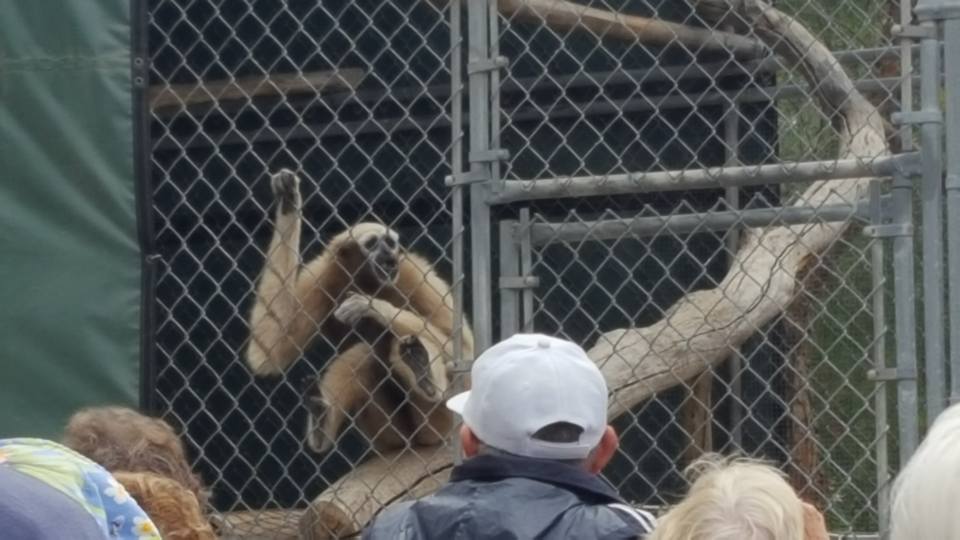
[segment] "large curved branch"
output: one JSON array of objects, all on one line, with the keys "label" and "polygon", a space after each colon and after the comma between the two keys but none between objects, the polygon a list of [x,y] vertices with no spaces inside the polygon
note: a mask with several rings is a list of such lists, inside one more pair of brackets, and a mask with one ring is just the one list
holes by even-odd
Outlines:
[{"label": "large curved branch", "polygon": [[[807,260],[829,248],[847,227],[846,222],[775,227],[748,231],[728,274],[716,288],[689,293],[670,309],[662,320],[648,327],[607,331],[588,352],[599,363],[611,389],[610,416],[622,414],[651,395],[693,377],[709,366],[725,359],[765,324],[781,313],[798,292],[797,274]],[[882,118],[873,105],[860,94],[830,51],[796,20],[759,0],[743,0],[736,4],[736,15],[753,29],[755,34],[787,61],[803,71],[825,113],[832,118],[841,138],[840,158],[869,160],[889,153],[883,130]],[[851,203],[861,199],[873,177],[836,181],[818,181],[811,184],[792,204],[817,207],[828,204]],[[712,6],[723,0],[700,0]]]}]

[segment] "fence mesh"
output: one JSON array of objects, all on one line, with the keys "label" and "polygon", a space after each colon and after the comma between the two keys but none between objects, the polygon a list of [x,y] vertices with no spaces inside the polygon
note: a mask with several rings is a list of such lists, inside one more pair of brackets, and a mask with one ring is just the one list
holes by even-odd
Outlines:
[{"label": "fence mesh", "polygon": [[[839,138],[804,75],[780,58],[735,56],[676,35],[666,47],[650,46],[650,34],[624,35],[616,23],[592,24],[605,17],[646,17],[753,35],[746,19],[735,14],[721,21],[709,8],[719,3],[624,1],[541,2],[541,15],[501,4],[498,52],[512,61],[502,77],[499,146],[512,152],[502,175],[530,192],[500,209],[499,218],[516,219],[521,207],[532,210],[531,222],[514,230],[533,243],[529,266],[520,273],[538,279],[526,309],[533,313],[525,328],[562,335],[585,345],[607,342],[615,349],[624,336],[604,332],[661,322],[692,291],[716,288],[741,259],[734,260],[746,228],[766,226],[749,213],[768,208],[775,219],[808,227],[831,222],[849,229],[803,265],[796,298],[721,361],[703,359],[709,370],[694,377],[679,375],[618,420],[623,449],[606,474],[631,500],[661,504],[683,489],[682,467],[706,451],[738,451],[780,462],[801,494],[825,509],[836,532],[878,530],[878,469],[885,475],[887,464],[876,461],[884,425],[877,426],[877,384],[868,378],[879,333],[874,320],[874,296],[884,292],[873,281],[872,240],[860,234],[866,215],[838,214],[820,204],[796,219],[789,208],[812,184],[787,184],[727,190],[685,190],[680,171],[720,166],[837,159]],[[884,1],[820,2],[776,2],[781,11],[794,16],[835,53],[858,88],[884,116],[898,107],[900,66],[888,31],[900,6]],[[604,196],[603,180],[611,175],[665,171],[676,171],[675,187],[637,195]],[[594,197],[538,200],[538,184],[585,182],[596,177]],[[864,191],[832,202],[863,207]],[[767,269],[749,268],[744,279],[764,281]],[[558,14],[568,7],[576,13],[566,20]],[[643,358],[635,358],[638,372],[645,373]],[[640,339],[657,340],[653,332]]]},{"label": "fence mesh", "polygon": [[[306,439],[307,414],[318,398],[315,380],[344,351],[344,341],[312,320],[318,333],[283,377],[254,377],[245,359],[257,286],[274,251],[268,247],[280,223],[269,175],[286,166],[300,177],[302,240],[274,246],[310,261],[327,250],[331,237],[360,221],[378,221],[398,232],[401,245],[421,255],[449,283],[453,230],[447,177],[452,149],[451,29],[447,3],[422,0],[269,1],[151,0],[149,12],[151,146],[157,250],[160,257],[155,408],[183,427],[198,469],[213,489],[215,507],[224,512],[251,512],[233,519],[236,534],[295,534],[298,517],[279,510],[301,509],[343,475],[371,457],[370,434],[353,425],[379,410],[399,423],[417,405],[408,380],[383,366],[385,330],[357,329],[382,380],[361,387],[381,400],[348,412],[348,427],[325,454],[314,453]],[[617,420],[623,446],[606,475],[636,504],[663,504],[683,487],[680,470],[703,451],[742,451],[781,462],[800,491],[827,511],[831,526],[838,531],[876,530],[878,523],[878,443],[876,395],[882,388],[867,378],[876,341],[873,296],[885,292],[874,283],[873,241],[858,231],[867,216],[854,196],[798,213],[784,209],[812,184],[776,184],[738,189],[685,190],[678,175],[676,188],[651,193],[517,201],[494,206],[494,223],[471,222],[471,227],[490,227],[532,212],[515,239],[530,244],[526,274],[540,278],[526,305],[534,315],[528,328],[567,337],[586,346],[609,339],[609,330],[653,325],[690,292],[713,288],[734,270],[746,227],[840,224],[852,227],[804,262],[794,299],[702,375],[676,378]],[[603,24],[590,24],[591,17],[634,16],[749,34],[742,18],[716,19],[707,2],[628,0],[528,1],[554,9],[575,8],[575,17],[544,17],[501,0],[492,52],[510,60],[497,77],[491,113],[495,145],[510,151],[501,176],[531,186],[551,179],[837,158],[838,137],[801,74],[770,55],[735,55],[673,35],[665,46]],[[776,6],[805,24],[838,57],[858,88],[883,115],[897,109],[901,66],[888,31],[899,7],[888,0],[789,0]],[[284,300],[276,293],[265,300],[271,310]],[[351,367],[358,381],[373,367]],[[416,313],[417,307],[402,299],[397,306]],[[562,234],[572,224],[580,233]]]},{"label": "fence mesh", "polygon": [[[307,262],[320,253],[333,235],[360,221],[376,220],[399,232],[401,243],[433,264],[449,280],[450,217],[443,177],[450,173],[450,38],[446,12],[426,2],[323,2],[153,0],[150,4],[152,155],[157,248],[159,252],[156,407],[184,427],[199,470],[213,488],[215,505],[223,511],[300,508],[362,459],[367,450],[363,435],[349,429],[333,451],[319,457],[305,446],[307,384],[331,358],[338,341],[315,338],[304,360],[296,363],[283,377],[254,378],[244,360],[254,288],[263,270],[273,229],[275,204],[269,174],[286,167],[299,172],[302,197],[303,243],[295,247]],[[295,517],[279,523],[296,528]]]}]

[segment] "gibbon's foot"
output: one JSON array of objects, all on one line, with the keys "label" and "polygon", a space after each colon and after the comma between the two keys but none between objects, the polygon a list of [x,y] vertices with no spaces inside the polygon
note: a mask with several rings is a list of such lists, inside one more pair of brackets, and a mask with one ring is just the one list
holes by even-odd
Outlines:
[{"label": "gibbon's foot", "polygon": [[433,375],[430,369],[430,361],[429,354],[420,341],[416,336],[412,335],[400,338],[399,349],[401,361],[411,370],[418,389],[422,393],[430,400],[435,400],[440,398],[438,390],[432,379]]},{"label": "gibbon's foot", "polygon": [[371,315],[373,311],[372,306],[373,299],[365,295],[354,293],[350,293],[337,307],[334,313],[334,317],[340,322],[352,327],[356,326],[359,322],[363,318]]},{"label": "gibbon's foot", "polygon": [[306,440],[309,448],[314,452],[318,454],[325,454],[333,448],[334,442],[330,436],[325,432],[324,427],[329,409],[329,404],[324,400],[322,396],[316,393],[311,393],[305,396],[304,402],[308,412]]},{"label": "gibbon's foot", "polygon": [[300,206],[299,179],[297,175],[288,169],[282,169],[271,176],[271,188],[275,197],[279,202],[281,214],[289,214],[298,210]]}]

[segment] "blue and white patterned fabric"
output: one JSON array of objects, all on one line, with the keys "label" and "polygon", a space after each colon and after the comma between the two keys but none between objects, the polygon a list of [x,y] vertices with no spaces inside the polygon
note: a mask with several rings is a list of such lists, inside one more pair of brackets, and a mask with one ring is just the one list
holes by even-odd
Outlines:
[{"label": "blue and white patterned fabric", "polygon": [[109,472],[94,462],[68,448],[48,440],[27,438],[0,439],[0,467],[7,467],[41,481],[63,493],[83,507],[97,522],[107,538],[122,540],[160,540],[161,536],[153,522],[140,506],[114,478]]}]

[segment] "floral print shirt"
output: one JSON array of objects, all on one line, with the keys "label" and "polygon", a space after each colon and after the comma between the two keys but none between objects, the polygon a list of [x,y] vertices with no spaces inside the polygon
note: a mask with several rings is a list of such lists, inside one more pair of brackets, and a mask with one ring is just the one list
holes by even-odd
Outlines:
[{"label": "floral print shirt", "polygon": [[151,520],[138,504],[114,478],[109,472],[94,462],[68,448],[48,440],[28,438],[0,439],[0,467],[10,467],[19,472],[35,478],[61,491],[78,503],[97,520],[107,538],[122,540],[161,540],[160,534]]}]

